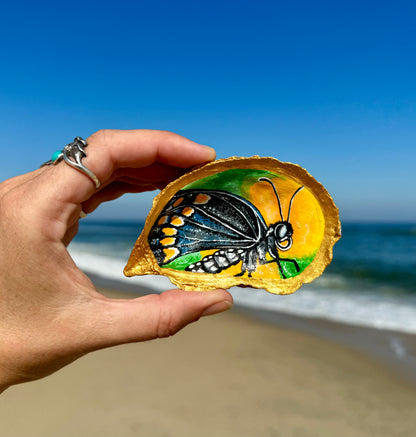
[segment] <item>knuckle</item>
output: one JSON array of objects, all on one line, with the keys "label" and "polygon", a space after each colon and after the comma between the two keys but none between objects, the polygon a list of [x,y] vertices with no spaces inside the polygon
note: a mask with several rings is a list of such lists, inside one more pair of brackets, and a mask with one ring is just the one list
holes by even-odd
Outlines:
[{"label": "knuckle", "polygon": [[180,329],[175,329],[175,327],[173,323],[172,322],[172,317],[170,311],[167,310],[163,308],[161,308],[159,313],[159,317],[157,327],[157,337],[160,338],[165,338],[173,335]]},{"label": "knuckle", "polygon": [[[172,336],[184,327],[187,323],[182,320],[172,309],[171,305],[168,304],[160,305],[157,326],[157,338],[164,338]],[[163,294],[158,296],[161,297],[163,301],[165,297]]]},{"label": "knuckle", "polygon": [[160,302],[156,333],[158,338],[166,338],[174,335],[184,327],[198,319],[194,314],[190,315],[187,311],[176,309],[175,311],[175,306],[171,300],[174,299],[174,295],[165,292],[157,296]]},{"label": "knuckle", "polygon": [[110,141],[112,136],[114,135],[114,131],[110,129],[100,129],[94,133],[88,138],[87,142],[90,143],[96,143],[102,145],[110,144],[109,143]]},{"label": "knuckle", "polygon": [[166,130],[158,130],[157,132],[161,140],[170,140],[175,139],[179,137],[178,135],[170,131]]}]

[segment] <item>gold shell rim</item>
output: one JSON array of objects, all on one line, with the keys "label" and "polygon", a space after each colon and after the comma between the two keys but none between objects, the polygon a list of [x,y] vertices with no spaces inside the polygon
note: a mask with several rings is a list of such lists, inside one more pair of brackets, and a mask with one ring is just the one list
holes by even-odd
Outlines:
[{"label": "gold shell rim", "polygon": [[[191,291],[207,291],[219,288],[228,288],[240,285],[256,288],[262,288],[273,294],[290,294],[300,288],[302,284],[311,282],[316,278],[321,275],[333,257],[333,246],[341,236],[341,224],[339,218],[339,211],[330,195],[320,182],[313,178],[308,171],[296,164],[280,161],[275,158],[269,157],[251,156],[253,157],[233,157],[216,160],[193,169],[170,183],[154,198],[152,207],[146,219],[143,230],[137,240],[124,270],[124,274],[129,277],[140,275],[153,274],[167,276],[173,284],[184,290]],[[323,240],[313,261],[305,270],[295,277],[280,280],[265,278],[231,277],[209,273],[195,273],[163,268],[159,266],[148,243],[147,238],[155,217],[159,215],[167,202],[163,204],[158,201],[163,198],[169,199],[179,190],[194,181],[228,169],[239,168],[267,170],[277,172],[307,187],[312,193],[320,205],[325,221]]]}]

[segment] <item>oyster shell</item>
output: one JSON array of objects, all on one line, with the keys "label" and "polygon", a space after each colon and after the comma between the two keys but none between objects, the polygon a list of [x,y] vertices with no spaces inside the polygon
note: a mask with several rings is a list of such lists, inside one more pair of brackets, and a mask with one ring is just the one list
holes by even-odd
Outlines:
[{"label": "oyster shell", "polygon": [[263,289],[275,294],[288,294],[321,275],[332,259],[332,247],[342,234],[337,209],[331,197],[322,185],[300,166],[281,162],[273,158],[255,156],[250,158],[234,157],[215,161],[189,172],[171,183],[155,198],[143,230],[134,247],[124,271],[126,276],[150,274],[168,275],[172,283],[185,290],[207,290],[242,285]]}]

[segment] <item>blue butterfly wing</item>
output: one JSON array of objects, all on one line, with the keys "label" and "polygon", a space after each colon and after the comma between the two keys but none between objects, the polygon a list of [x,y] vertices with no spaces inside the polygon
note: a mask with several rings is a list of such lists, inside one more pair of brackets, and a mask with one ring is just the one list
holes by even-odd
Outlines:
[{"label": "blue butterfly wing", "polygon": [[247,200],[237,195],[228,192],[217,190],[182,190],[175,194],[165,207],[153,225],[148,237],[149,244],[159,265],[164,265],[183,255],[211,249],[228,248],[238,248],[247,249],[256,244],[265,234],[267,226],[259,210]]}]

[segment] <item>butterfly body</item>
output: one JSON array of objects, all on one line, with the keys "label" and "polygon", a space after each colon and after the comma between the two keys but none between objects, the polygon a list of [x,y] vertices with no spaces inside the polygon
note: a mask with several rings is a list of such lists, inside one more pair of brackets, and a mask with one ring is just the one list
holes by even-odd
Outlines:
[{"label": "butterfly body", "polygon": [[241,263],[240,272],[235,276],[242,276],[247,272],[249,278],[259,265],[273,262],[277,263],[282,278],[286,278],[280,261],[292,262],[298,272],[299,267],[295,259],[280,258],[279,251],[287,251],[292,245],[293,228],[287,219],[268,226],[259,210],[250,202],[242,197],[226,191],[189,189],[177,192],[170,200],[158,217],[149,233],[148,239],[150,247],[159,265],[164,266],[185,255],[215,249],[215,252],[185,266],[185,271],[216,274]]}]

